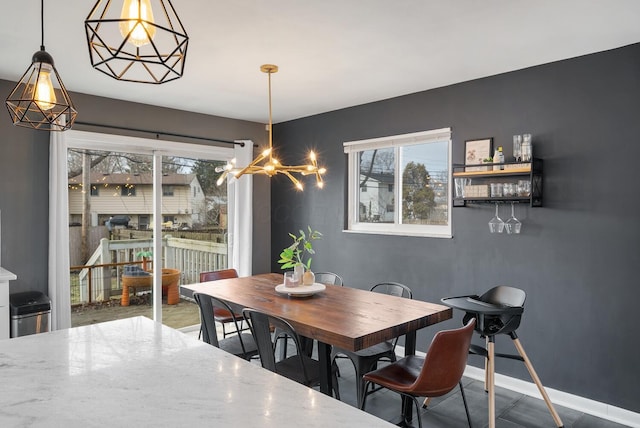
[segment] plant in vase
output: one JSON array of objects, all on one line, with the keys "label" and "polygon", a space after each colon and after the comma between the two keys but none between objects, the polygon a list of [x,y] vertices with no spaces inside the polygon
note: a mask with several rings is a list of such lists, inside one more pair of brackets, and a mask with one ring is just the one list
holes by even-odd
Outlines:
[{"label": "plant in vase", "polygon": [[293,239],[293,243],[282,251],[280,255],[280,260],[277,262],[281,264],[281,269],[293,268],[302,279],[303,285],[309,285],[314,284],[315,276],[311,270],[312,256],[315,252],[313,248],[312,241],[322,238],[322,233],[313,230],[308,225],[308,231],[299,230],[299,235],[289,233],[289,236]]}]

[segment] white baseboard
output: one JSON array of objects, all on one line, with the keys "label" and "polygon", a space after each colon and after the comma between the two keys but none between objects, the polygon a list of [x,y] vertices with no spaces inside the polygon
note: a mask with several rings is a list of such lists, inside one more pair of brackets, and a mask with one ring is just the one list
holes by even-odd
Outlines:
[{"label": "white baseboard", "polygon": [[[553,404],[555,404],[614,422],[636,428],[640,428],[640,414],[604,403],[550,388],[544,387]],[[506,389],[539,399],[543,399],[535,383],[495,373],[495,385]],[[467,366],[464,373],[466,377],[484,382],[485,376],[484,369],[471,366]],[[400,359],[404,355],[404,349],[398,345],[396,353]],[[426,354],[419,352],[415,354],[424,356]]]}]

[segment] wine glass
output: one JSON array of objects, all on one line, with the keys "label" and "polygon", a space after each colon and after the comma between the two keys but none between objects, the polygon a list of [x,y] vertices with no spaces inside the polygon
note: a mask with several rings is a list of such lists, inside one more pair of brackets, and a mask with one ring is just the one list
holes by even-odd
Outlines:
[{"label": "wine glass", "polygon": [[521,222],[515,217],[514,212],[514,204],[512,201],[511,206],[511,216],[504,224],[507,233],[510,234],[519,234],[521,230]]},{"label": "wine glass", "polygon": [[489,222],[490,233],[502,233],[505,226],[505,224],[503,220],[499,217],[498,212],[498,205],[496,202],[495,207],[496,207],[495,211],[495,215]]}]

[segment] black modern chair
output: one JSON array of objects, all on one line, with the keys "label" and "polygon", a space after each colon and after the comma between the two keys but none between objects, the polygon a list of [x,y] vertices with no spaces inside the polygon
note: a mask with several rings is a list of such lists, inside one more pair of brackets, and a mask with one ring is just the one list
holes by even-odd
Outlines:
[{"label": "black modern chair", "polygon": [[[480,296],[474,295],[445,298],[441,299],[443,303],[451,307],[465,311],[466,313],[463,319],[465,323],[471,319],[476,319],[475,331],[486,341],[486,348],[472,343],[469,353],[483,356],[485,360],[485,388],[489,393],[489,405],[490,417],[495,418],[495,401],[493,387],[493,380],[495,368],[495,358],[505,358],[522,361],[525,365],[543,398],[554,421],[558,427],[562,428],[563,424],[526,353],[519,340],[516,331],[520,324],[527,294],[521,289],[507,286],[495,286]],[[495,339],[498,334],[509,335],[518,351],[518,355],[499,353],[494,352]]]},{"label": "black modern chair", "polygon": [[239,333],[231,336],[218,339],[218,337],[214,315],[214,308],[227,310],[233,314],[233,312],[227,303],[212,296],[201,293],[194,293],[193,297],[196,301],[200,310],[201,329],[203,341],[232,354],[248,360],[252,357],[258,354],[258,349],[253,337],[250,333],[244,332],[240,332],[238,324],[243,320],[239,320],[234,317],[232,321]]},{"label": "black modern chair", "polygon": [[323,284],[332,285],[343,286],[343,280],[341,276],[332,272],[319,272],[315,274],[315,282]]},{"label": "black modern chair", "polygon": [[[331,357],[333,362],[337,358],[349,358],[355,369],[357,404],[360,408],[365,391],[365,383],[363,379],[364,374],[376,368],[379,361],[387,361],[392,362],[396,361],[395,349],[398,339],[397,337],[392,341],[387,341],[359,351],[350,351],[337,347],[333,347]],[[374,285],[370,291],[412,299],[412,291],[408,286],[395,282],[385,282]]]},{"label": "black modern chair", "polygon": [[[320,382],[320,363],[304,353],[301,344],[301,339],[293,327],[284,319],[251,309],[243,309],[243,316],[248,323],[257,346],[262,367],[300,383],[310,387],[318,386]],[[295,345],[296,353],[283,359],[276,360],[276,343],[282,335],[286,335]],[[334,395],[339,401],[340,397],[336,373],[334,365],[332,379]],[[270,332],[275,327],[275,333]]]},{"label": "black modern chair", "polygon": [[[471,421],[463,386],[461,380],[466,365],[471,338],[475,327],[475,319],[471,319],[464,327],[458,329],[439,331],[434,337],[425,357],[411,355],[364,375],[365,389],[371,384],[389,389],[401,395],[405,399],[411,399],[415,405],[420,428],[422,424],[417,397],[436,397],[443,396],[459,385],[462,396],[469,427],[473,427]],[[364,396],[360,409],[365,409],[368,392]],[[402,414],[404,426],[411,426],[407,422],[407,415]]]},{"label": "black modern chair", "polygon": [[[343,286],[343,280],[341,276],[332,272],[317,272],[319,273],[314,273],[315,277],[315,282],[327,285]],[[303,349],[307,355],[311,355],[313,351],[314,341],[305,337],[301,337]],[[286,358],[287,350],[287,341],[286,336],[281,336],[284,342],[282,347],[281,354],[281,358]]]},{"label": "black modern chair", "polygon": [[[243,319],[242,314],[236,313],[232,313],[228,310],[215,307],[214,310],[214,320],[222,325],[223,337],[242,331],[246,330],[246,328],[242,328],[242,323]],[[199,274],[200,282],[204,282],[220,280],[222,279],[237,278],[238,274],[236,270],[232,268],[214,271],[202,272]],[[234,329],[236,330],[226,331],[226,324],[233,324],[235,320],[240,320],[240,324],[241,330]]]}]

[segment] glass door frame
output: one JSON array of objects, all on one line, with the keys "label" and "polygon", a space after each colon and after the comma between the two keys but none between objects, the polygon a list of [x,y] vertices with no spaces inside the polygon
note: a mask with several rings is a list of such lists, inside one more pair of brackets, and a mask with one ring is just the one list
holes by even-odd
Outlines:
[{"label": "glass door frame", "polygon": [[[230,161],[234,156],[234,148],[186,143],[164,140],[149,139],[137,137],[81,131],[71,130],[65,132],[65,140],[67,144],[67,149],[86,149],[102,151],[125,152],[136,154],[153,156],[153,254],[162,254],[162,162],[163,156],[188,157],[209,160],[222,160]],[[153,320],[162,324],[162,275],[153,275]],[[231,201],[233,197],[234,186],[228,186],[228,196]],[[67,172],[66,156],[63,165],[57,166]],[[65,208],[68,219],[68,204]],[[156,271],[161,271],[159,266]]]}]

